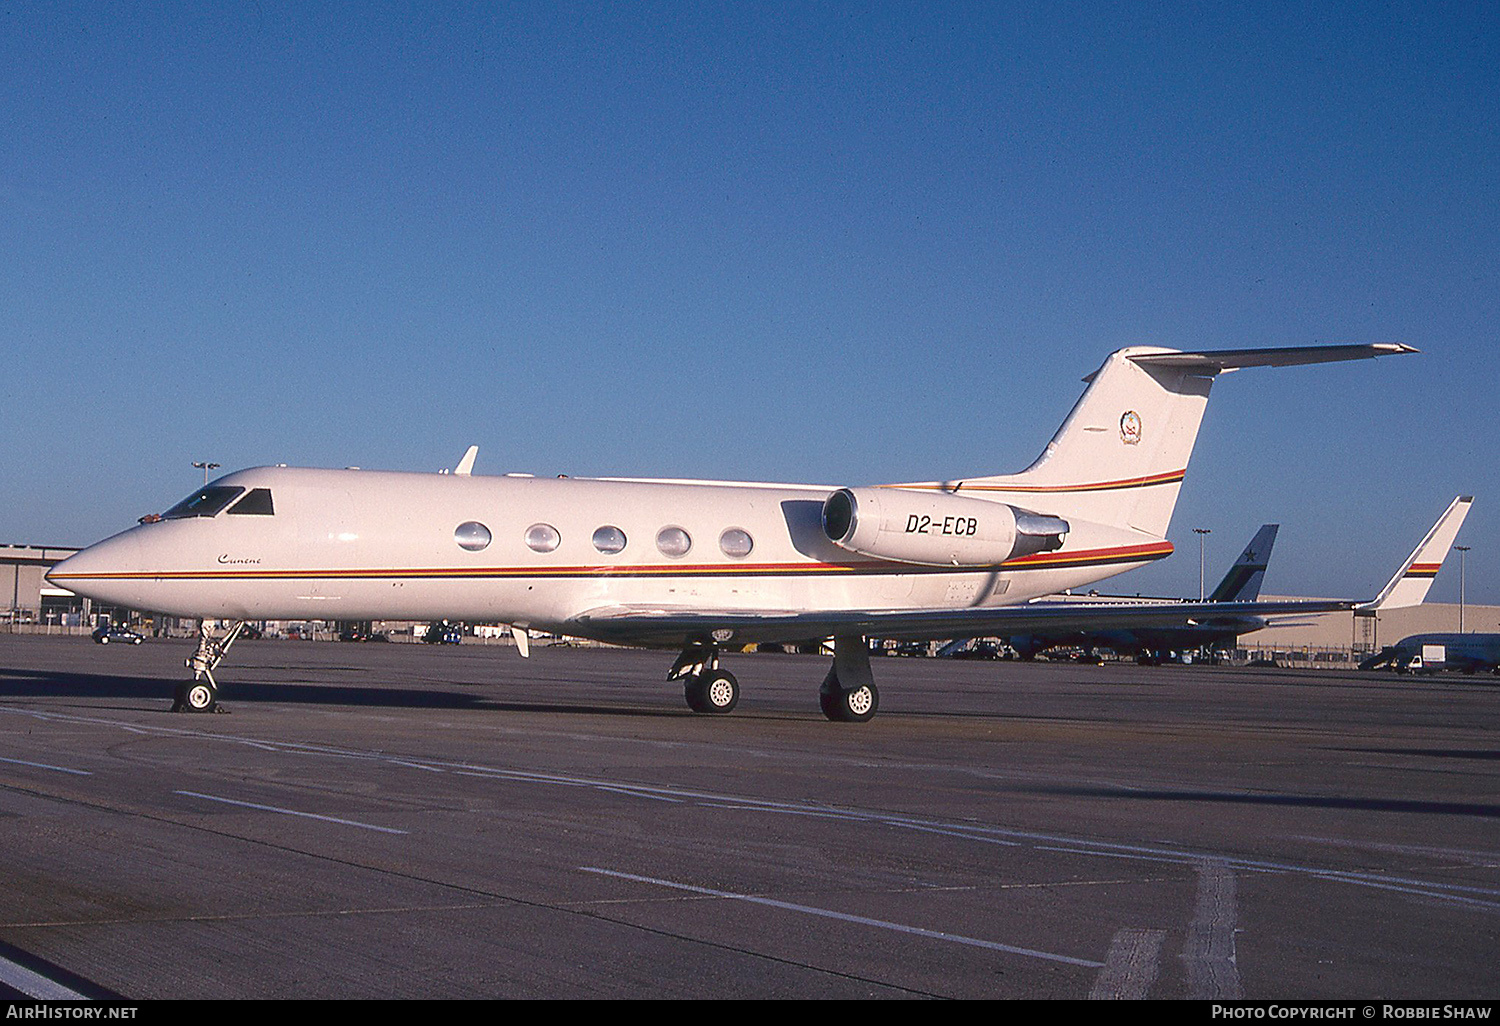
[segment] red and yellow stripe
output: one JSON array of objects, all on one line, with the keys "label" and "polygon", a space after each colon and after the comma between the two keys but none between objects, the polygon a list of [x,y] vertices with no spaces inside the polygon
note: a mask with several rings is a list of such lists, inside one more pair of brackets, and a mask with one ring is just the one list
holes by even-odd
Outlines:
[{"label": "red and yellow stripe", "polygon": [[702,577],[788,577],[982,572],[987,569],[1010,571],[1069,568],[1150,561],[1170,555],[1174,548],[1168,541],[1147,544],[1034,554],[1009,560],[995,567],[938,567],[877,560],[832,563],[820,561],[746,564],[679,564],[469,567],[364,568],[180,570],[52,574],[53,581],[118,580],[203,581],[316,579],[498,579],[673,578]]},{"label": "red and yellow stripe", "polygon": [[1186,468],[1139,477],[1098,482],[1044,485],[980,483],[959,482],[951,486],[940,482],[890,485],[886,487],[908,490],[945,491],[961,494],[965,492],[991,492],[1035,494],[1061,494],[1118,490],[1180,483],[1185,479]]}]

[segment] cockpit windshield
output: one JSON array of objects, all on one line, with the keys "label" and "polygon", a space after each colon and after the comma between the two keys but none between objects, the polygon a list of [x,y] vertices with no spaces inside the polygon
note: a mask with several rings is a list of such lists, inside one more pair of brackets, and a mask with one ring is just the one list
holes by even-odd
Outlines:
[{"label": "cockpit windshield", "polygon": [[162,519],[177,519],[199,517],[213,517],[244,491],[243,487],[215,485],[203,488],[172,507],[162,515]]},{"label": "cockpit windshield", "polygon": [[274,515],[274,508],[270,488],[253,488],[242,498],[237,501],[228,511],[228,515],[260,515],[267,516]]}]

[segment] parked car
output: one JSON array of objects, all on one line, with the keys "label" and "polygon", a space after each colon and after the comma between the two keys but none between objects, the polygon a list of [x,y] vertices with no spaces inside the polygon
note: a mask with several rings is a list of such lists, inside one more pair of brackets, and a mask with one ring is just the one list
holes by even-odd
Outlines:
[{"label": "parked car", "polygon": [[92,637],[95,642],[101,644],[117,643],[140,644],[144,639],[143,635],[122,624],[109,623],[100,626],[92,632]]},{"label": "parked car", "polygon": [[986,639],[979,639],[968,647],[954,654],[954,658],[961,659],[987,659],[992,660],[1000,658],[1001,653],[999,643]]},{"label": "parked car", "polygon": [[423,639],[427,644],[460,644],[462,632],[459,625],[443,621],[430,624]]},{"label": "parked car", "polygon": [[368,631],[357,628],[351,628],[339,633],[339,640],[346,642],[385,642],[389,640],[386,634],[382,632]]}]

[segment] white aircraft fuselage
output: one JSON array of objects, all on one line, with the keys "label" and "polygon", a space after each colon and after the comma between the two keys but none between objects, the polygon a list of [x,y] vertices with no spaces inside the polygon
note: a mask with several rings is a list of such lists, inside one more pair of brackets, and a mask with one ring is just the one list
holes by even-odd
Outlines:
[{"label": "white aircraft fuselage", "polygon": [[[1071,519],[1063,546],[980,568],[917,565],[848,552],[827,537],[821,515],[833,487],[721,483],[470,476],[260,466],[226,475],[211,487],[241,490],[215,516],[186,516],[143,523],[73,556],[53,576],[102,602],[184,616],[233,619],[418,620],[444,618],[591,635],[585,614],[604,608],[646,606],[755,612],[981,607],[1013,604],[1096,581],[1170,554],[1171,543],[1133,531]],[[234,514],[236,500],[256,488],[270,491],[272,514]],[[690,545],[682,555],[667,555],[657,544],[658,533],[676,527]],[[463,525],[481,525],[491,541],[472,551],[455,536]],[[619,552],[604,553],[593,543],[597,531],[613,528],[607,542],[625,541]],[[771,624],[747,640],[798,640],[798,629],[783,637]],[[528,531],[539,527],[543,546],[557,542],[548,552],[527,545]]]}]

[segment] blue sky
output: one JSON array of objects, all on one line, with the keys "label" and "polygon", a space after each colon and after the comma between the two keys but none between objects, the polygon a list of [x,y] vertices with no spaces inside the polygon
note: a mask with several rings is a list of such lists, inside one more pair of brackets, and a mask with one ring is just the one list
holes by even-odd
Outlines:
[{"label": "blue sky", "polygon": [[[1197,592],[1197,526],[1210,527],[1209,576],[1218,574],[1263,520],[1283,523],[1267,589],[1315,596],[1371,593],[1456,493],[1478,496],[1466,529],[1469,599],[1500,603],[1500,439],[1494,399],[1500,368],[1500,7],[1490,4],[642,4],[612,5],[276,4],[242,5],[27,4],[0,10],[0,382],[9,436],[0,458],[0,542],[86,544],[178,499],[202,479],[190,460],[436,470],[480,443],[479,471],[710,477],[860,484],[1020,470],[1038,453],[1106,353],[1126,343],[1209,348],[1343,341],[1407,341],[1424,355],[1349,365],[1235,373],[1217,384],[1170,535],[1180,555],[1112,583],[1119,590]],[[1434,598],[1457,598],[1456,566],[1439,576]]]}]

